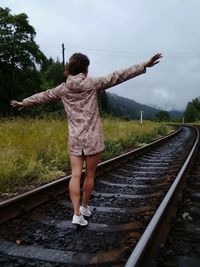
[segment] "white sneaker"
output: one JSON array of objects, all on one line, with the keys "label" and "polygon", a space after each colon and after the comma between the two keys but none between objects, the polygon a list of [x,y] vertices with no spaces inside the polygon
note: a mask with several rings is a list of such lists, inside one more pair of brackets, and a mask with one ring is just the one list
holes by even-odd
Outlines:
[{"label": "white sneaker", "polygon": [[88,221],[84,219],[83,215],[77,216],[79,215],[73,215],[72,224],[74,224],[82,226],[86,226],[88,223]]},{"label": "white sneaker", "polygon": [[80,211],[82,214],[83,215],[87,217],[90,217],[91,216],[91,212],[88,205],[87,207],[88,208],[86,208],[82,206],[80,206]]}]

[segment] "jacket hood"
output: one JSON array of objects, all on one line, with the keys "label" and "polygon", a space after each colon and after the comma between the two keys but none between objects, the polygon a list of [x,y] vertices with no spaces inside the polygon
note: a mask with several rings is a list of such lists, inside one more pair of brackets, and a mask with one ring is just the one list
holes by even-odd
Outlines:
[{"label": "jacket hood", "polygon": [[66,83],[68,89],[75,91],[82,91],[84,85],[84,81],[86,78],[85,74],[81,73],[78,73],[80,74],[74,76],[70,75],[68,77]]}]

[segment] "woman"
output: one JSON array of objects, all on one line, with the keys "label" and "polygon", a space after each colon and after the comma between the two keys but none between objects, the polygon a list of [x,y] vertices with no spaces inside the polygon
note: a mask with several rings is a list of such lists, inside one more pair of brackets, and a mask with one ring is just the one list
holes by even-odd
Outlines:
[{"label": "woman", "polygon": [[[94,78],[88,77],[88,67],[90,62],[87,56],[80,53],[74,53],[71,57],[67,66],[67,80],[55,88],[36,94],[25,99],[21,102],[12,99],[11,103],[12,107],[20,109],[37,104],[46,103],[51,101],[62,100],[68,120],[69,136],[68,143],[72,173],[69,185],[69,190],[74,212],[72,223],[84,226],[88,224],[87,220],[83,216],[89,217],[91,214],[88,205],[90,197],[94,184],[95,171],[100,157],[100,153],[104,150],[104,141],[102,127],[99,114],[97,95],[97,91],[109,88],[132,78],[146,72],[146,67],[151,67],[158,63],[162,55],[158,54],[154,55],[151,59],[144,63],[133,66],[123,70],[113,72],[112,74],[98,78]],[[83,193],[82,204],[80,207],[80,179],[84,161],[86,165],[86,175],[83,188]]]}]

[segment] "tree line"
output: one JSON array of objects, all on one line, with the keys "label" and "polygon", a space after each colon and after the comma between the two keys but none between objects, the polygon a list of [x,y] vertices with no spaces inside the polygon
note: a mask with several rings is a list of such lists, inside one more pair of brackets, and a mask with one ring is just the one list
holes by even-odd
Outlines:
[{"label": "tree line", "polygon": [[[41,50],[35,41],[36,33],[34,27],[29,24],[28,17],[24,12],[13,16],[9,8],[0,8],[0,116],[20,115],[18,111],[14,110],[10,107],[10,101],[13,99],[20,100],[39,92],[56,86],[66,80],[63,64],[59,60],[55,61],[51,58],[47,58]],[[49,112],[61,115],[64,111],[60,102],[56,102],[42,106],[35,106],[23,111],[23,115],[35,116],[42,113]],[[185,121],[195,121],[200,120],[200,97],[189,102],[184,113]],[[107,94],[104,90],[98,96],[100,111],[103,114],[113,114],[109,107]],[[169,112],[163,111],[159,111],[155,117],[159,120],[170,120]]]}]

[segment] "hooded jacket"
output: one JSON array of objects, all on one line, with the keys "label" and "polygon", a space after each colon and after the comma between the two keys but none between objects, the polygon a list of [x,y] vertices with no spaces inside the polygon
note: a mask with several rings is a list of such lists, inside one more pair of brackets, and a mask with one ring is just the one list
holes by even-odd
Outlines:
[{"label": "hooded jacket", "polygon": [[139,64],[122,70],[116,71],[108,75],[98,78],[87,77],[85,74],[81,73],[75,76],[68,75],[67,81],[52,89],[31,96],[23,100],[23,104],[25,107],[37,104],[60,100],[62,101],[68,120],[68,131],[69,135],[68,142],[69,152],[71,155],[80,156],[84,153],[84,155],[90,155],[98,153],[104,150],[104,140],[102,126],[99,113],[97,94],[99,90],[107,89],[146,72],[145,64]]}]

